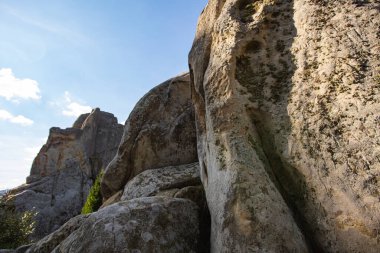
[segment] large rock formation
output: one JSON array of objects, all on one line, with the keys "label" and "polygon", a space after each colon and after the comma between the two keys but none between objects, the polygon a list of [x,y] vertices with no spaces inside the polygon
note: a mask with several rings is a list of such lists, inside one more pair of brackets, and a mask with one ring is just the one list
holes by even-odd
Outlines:
[{"label": "large rock formation", "polygon": [[126,184],[123,199],[102,208],[93,214],[75,216],[57,230],[35,243],[25,247],[28,253],[69,252],[192,252],[205,253],[209,252],[209,234],[210,220],[203,189],[200,181],[198,163],[174,166],[144,171]]},{"label": "large rock formation", "polygon": [[[139,101],[127,121],[117,154],[107,168],[102,181],[102,191],[106,201],[97,213],[75,217],[55,232],[34,244],[19,249],[35,252],[209,252],[264,252],[380,252],[380,141],[380,4],[375,1],[341,0],[210,0],[199,20],[197,34],[189,56],[191,85],[187,74],[169,80],[153,89]],[[55,134],[34,163],[29,184],[16,190],[15,202],[30,196],[33,202],[51,208],[72,196],[83,200],[83,189],[90,185],[87,180],[94,177],[101,166],[111,159],[111,154],[105,159],[94,158],[98,148],[93,148],[84,121],[87,116],[82,116],[70,130],[52,130]],[[55,183],[62,173],[67,178],[61,189]],[[211,214],[211,247],[209,247],[209,220],[207,204]],[[106,141],[95,145],[100,148],[115,146]],[[51,162],[42,156],[43,152],[54,158]],[[66,203],[70,208],[78,202]],[[54,169],[54,164],[58,164],[59,170]],[[200,179],[205,190],[206,202]]]},{"label": "large rock formation", "polygon": [[111,253],[146,252],[160,252],[164,253],[169,252],[175,253],[180,252],[196,252],[199,246],[198,209],[195,203],[189,200],[176,198],[154,197],[148,197],[119,202],[98,211],[88,216],[80,216],[71,220],[60,229],[30,247],[27,253],[73,252],[107,252]]},{"label": "large rock formation", "polygon": [[192,163],[197,161],[196,140],[194,117],[194,113],[190,95],[189,74],[183,74],[167,81],[159,85],[146,94],[136,105],[125,124],[124,132],[117,155],[108,166],[102,180],[102,193],[104,198],[108,198],[123,188],[127,181],[143,171],[168,166]]},{"label": "large rock formation", "polygon": [[37,218],[37,226],[34,238],[40,238],[55,230],[72,217],[80,213],[82,207],[88,195],[89,189],[100,170],[106,166],[116,153],[122,134],[123,126],[118,123],[116,118],[111,114],[95,109],[91,113],[80,116],[74,124],[72,128],[63,129],[55,128],[51,128],[47,142],[41,149],[34,161],[32,166],[30,175],[27,179],[27,183],[17,188],[11,190],[8,202],[13,203],[18,211],[30,210],[34,210],[38,213]]},{"label": "large rock formation", "polygon": [[199,21],[197,33],[189,58],[192,83],[192,92],[196,115],[198,150],[202,178],[212,218],[212,252],[353,252],[380,252],[380,211],[379,192],[380,160],[380,32],[380,6],[376,1],[272,0],[210,0]]},{"label": "large rock formation", "polygon": [[105,201],[99,211],[89,215],[76,217],[72,219],[56,231],[30,246],[27,252],[200,252],[208,252],[210,219],[203,189],[199,174],[199,165],[197,159],[194,117],[190,94],[189,74],[185,74],[174,78],[156,87],[143,97],[134,109],[127,121],[122,140],[117,154],[106,170],[102,182]]}]

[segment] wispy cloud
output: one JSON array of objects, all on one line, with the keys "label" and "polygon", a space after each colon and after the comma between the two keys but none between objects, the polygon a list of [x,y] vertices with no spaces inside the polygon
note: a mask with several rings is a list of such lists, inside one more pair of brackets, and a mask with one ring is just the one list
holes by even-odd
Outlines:
[{"label": "wispy cloud", "polygon": [[15,116],[6,110],[0,109],[0,120],[7,121],[11,123],[18,124],[22,126],[29,126],[33,124],[34,123],[33,120],[30,119],[25,117],[26,116],[19,115]]},{"label": "wispy cloud", "polygon": [[62,114],[66,116],[73,117],[77,117],[82,114],[87,113],[89,113],[92,109],[90,106],[83,104],[73,100],[69,92],[67,91],[65,91],[64,95],[65,101],[65,105],[63,111],[62,109]]},{"label": "wispy cloud", "polygon": [[2,68],[0,71],[0,97],[4,97],[7,100],[19,102],[19,99],[32,99],[37,100],[41,98],[39,89],[37,81],[30,79],[20,79],[16,77],[13,72],[11,68]]},{"label": "wispy cloud", "polygon": [[18,9],[5,5],[0,6],[9,14],[15,17],[26,24],[34,27],[49,33],[54,34],[61,37],[70,42],[77,45],[87,45],[94,44],[92,40],[83,33],[78,31],[76,27],[68,27],[67,24],[61,24],[54,22],[50,20],[45,20],[40,17],[36,17],[31,15],[30,13],[24,12]]}]

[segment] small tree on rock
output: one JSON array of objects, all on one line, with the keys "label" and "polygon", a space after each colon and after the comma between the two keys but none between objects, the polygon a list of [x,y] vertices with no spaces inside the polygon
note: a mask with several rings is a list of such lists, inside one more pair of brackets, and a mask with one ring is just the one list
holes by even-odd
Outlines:
[{"label": "small tree on rock", "polygon": [[90,189],[90,191],[86,201],[83,207],[81,212],[82,214],[86,214],[94,212],[98,210],[102,204],[102,197],[100,189],[100,185],[101,179],[103,175],[103,169],[98,175],[93,185]]},{"label": "small tree on rock", "polygon": [[7,197],[6,195],[0,198],[0,248],[5,249],[14,249],[22,245],[28,244],[31,242],[30,237],[33,233],[35,229],[35,217],[37,213],[32,211],[21,212],[17,212],[13,204],[9,201],[5,201]]}]

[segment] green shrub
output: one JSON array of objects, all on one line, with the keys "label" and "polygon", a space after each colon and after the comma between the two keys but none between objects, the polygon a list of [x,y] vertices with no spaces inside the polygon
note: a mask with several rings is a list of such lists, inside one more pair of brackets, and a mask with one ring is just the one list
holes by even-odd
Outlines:
[{"label": "green shrub", "polygon": [[35,228],[35,219],[36,213],[32,211],[20,212],[16,212],[13,205],[5,201],[5,197],[0,197],[0,248],[5,249],[14,249],[22,245],[30,244],[30,235],[34,232]]},{"label": "green shrub", "polygon": [[96,178],[96,179],[93,185],[90,189],[90,191],[86,201],[83,207],[81,212],[82,214],[86,214],[91,213],[97,211],[102,204],[102,197],[100,189],[100,182],[103,175],[103,171],[101,171]]}]

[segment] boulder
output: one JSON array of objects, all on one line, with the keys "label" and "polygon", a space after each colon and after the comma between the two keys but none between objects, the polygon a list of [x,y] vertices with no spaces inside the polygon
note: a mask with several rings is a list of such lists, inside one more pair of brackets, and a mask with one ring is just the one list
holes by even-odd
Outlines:
[{"label": "boulder", "polygon": [[72,218],[63,225],[57,230],[38,241],[34,244],[31,245],[27,252],[28,253],[50,253],[55,248],[65,239],[72,233],[80,227],[84,221],[90,215],[79,215]]},{"label": "boulder", "polygon": [[128,182],[125,186],[121,200],[129,200],[142,197],[146,197],[158,195],[162,195],[162,191],[163,192],[171,191],[171,194],[165,194],[168,196],[173,197],[176,192],[180,189],[190,186],[194,186],[201,185],[199,174],[199,163],[186,164],[188,165],[171,166],[157,169],[147,170],[141,173]]},{"label": "boulder", "polygon": [[37,212],[37,227],[34,235],[34,239],[39,239],[57,229],[68,220],[78,214],[79,214],[86,199],[90,188],[100,170],[108,164],[115,154],[122,135],[122,125],[118,124],[117,119],[111,114],[95,109],[91,113],[80,116],[72,128],[63,129],[55,128],[51,128],[47,142],[41,149],[34,161],[32,166],[30,175],[27,179],[27,183],[10,191],[7,201],[13,204],[18,211],[33,210]]},{"label": "boulder", "polygon": [[[58,231],[43,239],[44,243],[38,242],[27,253],[37,252],[64,252],[70,253],[81,252],[107,252],[111,253],[144,252],[163,252],[167,253],[186,252],[197,252],[199,234],[198,207],[191,201],[183,199],[155,197],[149,197],[119,202],[104,208],[92,214],[85,218],[78,218],[81,222],[77,228],[70,225],[64,225],[75,230],[69,233]],[[44,245],[49,245],[49,250],[45,251]],[[51,251],[50,248],[57,244],[57,246]]]},{"label": "boulder", "polygon": [[192,92],[197,130],[198,152],[202,179],[212,219],[211,252],[379,252],[380,210],[379,194],[380,158],[380,95],[380,64],[379,29],[380,25],[379,4],[374,1],[259,0],[210,0],[199,20],[197,32],[189,58]]},{"label": "boulder", "polygon": [[167,81],[154,88],[143,97],[134,108],[125,124],[124,133],[117,154],[107,168],[103,177],[101,186],[103,197],[107,199],[123,188],[127,181],[145,170],[159,168],[167,166],[186,164],[197,161],[196,142],[193,107],[191,101],[189,81],[189,74],[183,74]]},{"label": "boulder", "polygon": [[[125,186],[121,198],[122,201],[145,197],[158,196],[174,198],[181,198],[190,200],[197,204],[198,208],[199,226],[200,235],[198,240],[199,244],[198,253],[205,253],[209,252],[210,246],[210,232],[211,220],[205,195],[199,176],[199,163],[193,163],[191,164],[165,167],[157,169],[147,170],[139,174],[129,181]],[[110,204],[120,198],[120,192],[119,192],[108,199],[106,203],[103,206]]]}]

